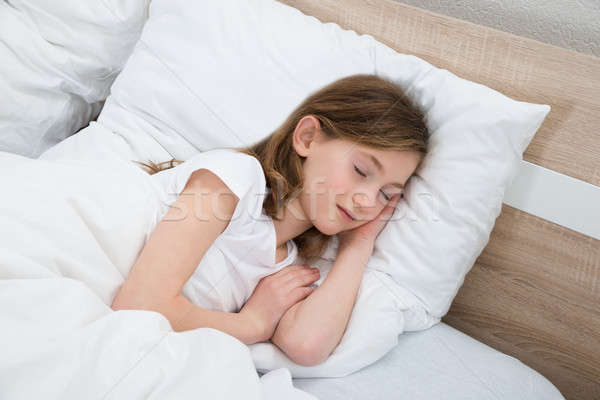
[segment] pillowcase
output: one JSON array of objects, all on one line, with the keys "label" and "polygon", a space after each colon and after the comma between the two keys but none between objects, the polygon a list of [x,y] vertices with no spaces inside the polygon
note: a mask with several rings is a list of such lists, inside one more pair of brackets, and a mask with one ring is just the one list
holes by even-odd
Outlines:
[{"label": "pillowcase", "polygon": [[[352,315],[353,321],[369,321],[369,327],[349,323],[336,357],[340,363],[326,367],[299,368],[271,343],[251,345],[257,369],[268,369],[287,365],[295,376],[340,376],[364,366],[385,354],[403,331],[426,329],[439,321],[447,311],[466,274],[485,246],[500,210],[505,189],[515,177],[524,151],[549,111],[549,106],[516,101],[490,88],[461,78],[414,56],[398,53],[367,35],[360,35],[331,23],[324,23],[293,8],[272,0],[190,2],[183,0],[154,0],[139,43],[112,88],[98,122],[131,144],[148,134],[153,145],[135,152],[152,156],[159,146],[172,157],[187,159],[201,150],[223,147],[245,146],[264,138],[280,125],[293,109],[311,93],[339,78],[360,73],[378,74],[400,85],[424,112],[431,135],[430,153],[406,186],[404,200],[377,239],[367,270],[378,274],[366,273],[361,286],[362,293],[387,289],[387,294],[374,297],[359,295]],[[365,331],[379,329],[377,340],[371,341]],[[360,360],[347,368],[340,364],[351,359]],[[398,313],[395,324],[390,324],[390,313]],[[381,276],[383,280],[370,279],[366,276]]]},{"label": "pillowcase", "polygon": [[390,78],[403,86],[413,100],[425,111],[430,136],[430,151],[406,187],[403,201],[396,211],[392,222],[388,223],[377,239],[369,265],[391,275],[397,284],[408,289],[423,303],[430,317],[440,319],[446,314],[466,275],[487,244],[496,219],[500,215],[505,192],[518,173],[524,152],[550,110],[550,106],[516,101],[486,86],[460,78],[446,70],[432,67],[410,83],[403,83],[401,70],[403,63],[391,49],[379,46],[376,53],[376,68],[380,74]]},{"label": "pillowcase", "polygon": [[71,0],[56,2],[37,0],[12,0],[0,2],[0,60],[0,77],[0,92],[8,101],[3,101],[0,107],[0,150],[35,158],[47,149],[86,125],[98,115],[112,83],[124,64],[139,36],[147,15],[147,0],[86,2]]}]

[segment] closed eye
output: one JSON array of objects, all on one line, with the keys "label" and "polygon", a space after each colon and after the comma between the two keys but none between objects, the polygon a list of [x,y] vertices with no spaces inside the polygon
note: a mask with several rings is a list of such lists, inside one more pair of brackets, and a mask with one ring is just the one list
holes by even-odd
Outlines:
[{"label": "closed eye", "polygon": [[355,171],[361,175],[361,176],[366,177],[366,174],[365,174],[361,171],[355,166],[354,167]]},{"label": "closed eye", "polygon": [[[357,173],[363,177],[366,177],[366,174],[365,174],[354,165],[354,168]],[[383,191],[380,191],[380,192],[384,197],[386,201],[390,201],[391,199],[390,197],[386,195]]]}]

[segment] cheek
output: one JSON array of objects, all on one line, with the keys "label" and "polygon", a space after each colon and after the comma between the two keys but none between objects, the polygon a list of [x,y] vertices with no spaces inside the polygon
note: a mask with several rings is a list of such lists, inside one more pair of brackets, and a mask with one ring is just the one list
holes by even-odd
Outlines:
[{"label": "cheek", "polygon": [[346,193],[351,190],[351,186],[353,185],[352,174],[346,170],[349,169],[338,164],[331,167],[327,177],[327,185],[330,190],[337,196]]},{"label": "cheek", "polygon": [[304,171],[305,187],[303,191],[301,203],[307,217],[315,224],[327,230],[332,230],[326,226],[339,223],[337,213],[336,203],[348,206],[348,200],[344,196],[352,191],[354,183],[352,175],[353,171],[350,167],[331,162],[328,160],[321,160],[320,169],[313,168],[313,165],[307,166]]},{"label": "cheek", "polygon": [[313,201],[319,204],[323,204],[336,201],[340,194],[345,193],[346,189],[346,184],[347,178],[343,176],[339,171],[339,168],[332,167],[330,170],[324,169],[320,171],[309,171],[305,177],[306,189],[306,195],[314,197]]}]

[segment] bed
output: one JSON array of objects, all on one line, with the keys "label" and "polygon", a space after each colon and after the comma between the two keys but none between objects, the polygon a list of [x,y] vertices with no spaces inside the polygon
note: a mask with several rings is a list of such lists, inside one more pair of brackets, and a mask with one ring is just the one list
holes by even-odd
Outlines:
[{"label": "bed", "polygon": [[[600,289],[599,285],[600,261],[599,155],[600,149],[600,59],[391,1],[284,1],[325,22],[331,21],[360,33],[367,32],[396,50],[417,55],[439,66],[523,100],[540,99],[554,108],[525,152],[523,171],[530,173],[509,192],[488,244],[470,272],[443,323],[521,361],[546,377],[569,399],[592,399],[600,397]],[[558,183],[565,188],[539,188],[530,200],[519,196],[518,188],[530,187],[538,182],[540,186]],[[554,180],[554,172],[573,179]],[[540,167],[538,173],[531,171],[531,164]],[[541,204],[551,202],[546,210]]]},{"label": "bed", "polygon": [[[461,76],[499,90],[516,99],[550,104],[553,109],[525,153],[521,173],[508,192],[488,245],[467,277],[449,312],[440,323],[425,331],[403,333],[393,351],[373,364],[342,378],[294,378],[295,387],[322,399],[338,399],[528,398],[551,399],[555,398],[592,399],[600,396],[600,321],[598,276],[600,272],[600,235],[598,155],[600,151],[600,60],[595,58],[386,0],[346,1],[281,1],[325,22],[335,22],[344,28],[371,34],[379,41],[400,52],[413,54]],[[69,138],[82,155],[104,159],[117,144],[100,141],[102,126],[96,125],[97,135],[89,130],[81,139]]]}]

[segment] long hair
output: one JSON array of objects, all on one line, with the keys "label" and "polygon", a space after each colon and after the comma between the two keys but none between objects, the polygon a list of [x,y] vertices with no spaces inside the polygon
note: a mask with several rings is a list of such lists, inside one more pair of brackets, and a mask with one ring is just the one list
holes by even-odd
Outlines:
[{"label": "long hair", "polygon": [[[327,139],[342,139],[377,149],[418,152],[421,156],[421,162],[427,153],[429,134],[421,110],[409,100],[399,86],[377,75],[359,74],[346,77],[333,82],[308,96],[287,118],[275,131],[255,144],[234,150],[256,157],[261,164],[266,180],[268,194],[262,204],[265,214],[279,221],[286,204],[300,193],[303,187],[303,158],[297,154],[292,144],[292,137],[298,123],[304,116],[312,115],[319,120],[322,131]],[[322,233],[313,226],[295,238],[299,255],[308,262],[312,262],[321,256],[326,249],[331,237]],[[171,168],[182,161],[173,159],[159,164],[151,162],[141,164],[149,169],[150,174]]]}]

